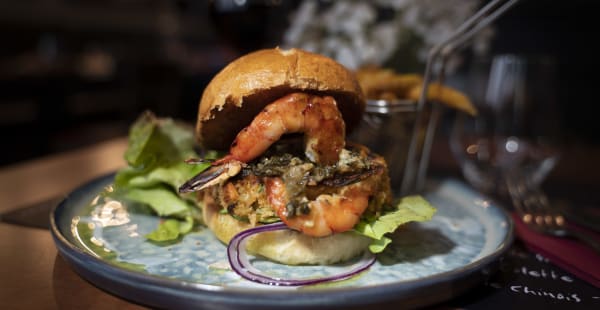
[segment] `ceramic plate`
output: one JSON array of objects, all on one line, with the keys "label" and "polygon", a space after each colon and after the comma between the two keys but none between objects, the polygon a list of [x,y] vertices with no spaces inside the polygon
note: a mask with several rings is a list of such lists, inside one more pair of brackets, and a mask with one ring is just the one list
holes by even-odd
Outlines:
[{"label": "ceramic plate", "polygon": [[[512,241],[512,222],[505,212],[488,199],[457,180],[445,180],[432,183],[424,195],[438,210],[432,221],[404,226],[394,234],[392,245],[379,255],[376,262],[368,271],[348,280],[306,287],[279,287],[259,284],[245,280],[229,269],[225,246],[213,237],[209,230],[201,228],[174,244],[158,245],[145,241],[143,236],[155,228],[160,219],[150,214],[129,208],[120,203],[104,203],[98,194],[112,182],[114,175],[109,175],[90,182],[77,189],[56,207],[51,216],[52,232],[59,252],[81,276],[97,286],[120,297],[153,307],[166,308],[217,307],[221,309],[260,308],[302,308],[329,306],[347,307],[378,303],[400,302],[404,306],[425,306],[449,299],[480,283],[496,266],[495,262],[509,247]],[[345,266],[289,266],[258,260],[256,265],[272,274],[300,278],[307,274],[329,274],[337,272]]]}]

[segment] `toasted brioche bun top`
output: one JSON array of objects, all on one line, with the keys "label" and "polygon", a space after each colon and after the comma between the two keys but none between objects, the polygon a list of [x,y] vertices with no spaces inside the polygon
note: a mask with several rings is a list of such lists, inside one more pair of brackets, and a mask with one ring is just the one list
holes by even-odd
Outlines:
[{"label": "toasted brioche bun top", "polygon": [[252,119],[269,103],[292,92],[305,92],[320,95],[328,95],[335,98],[346,124],[346,129],[349,133],[358,123],[365,107],[365,100],[360,87],[353,73],[340,64],[330,58],[298,49],[286,50],[275,48],[255,51],[239,58],[230,63],[216,75],[204,90],[199,106],[196,134],[199,143],[205,148],[221,150],[227,150],[238,132],[251,123]]}]

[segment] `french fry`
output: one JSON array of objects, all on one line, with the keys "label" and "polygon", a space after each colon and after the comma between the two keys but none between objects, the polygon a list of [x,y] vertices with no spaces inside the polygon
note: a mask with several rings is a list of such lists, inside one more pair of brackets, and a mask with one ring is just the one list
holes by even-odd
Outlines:
[{"label": "french fry", "polygon": [[[386,69],[374,66],[360,68],[355,73],[358,81],[365,95],[369,99],[381,99],[385,100],[406,99],[417,101],[420,96],[423,83],[423,79],[421,75],[417,74],[400,74],[390,69]],[[456,109],[463,111],[471,115],[476,115],[478,112],[468,97],[459,91],[447,86],[441,85],[438,83],[431,83],[428,90],[427,99],[437,101],[450,107]]]},{"label": "french fry", "polygon": [[[427,95],[427,99],[433,101],[437,101],[450,107],[467,113],[473,116],[477,114],[477,110],[468,97],[461,92],[450,87],[434,82],[429,84]],[[423,84],[421,84],[412,88],[408,93],[408,98],[414,100],[418,100],[422,91]]]},{"label": "french fry", "polygon": [[405,98],[408,92],[414,87],[422,83],[422,77],[417,74],[398,74],[389,69],[370,68],[359,69],[356,73],[357,78],[367,98],[372,99],[400,99]]}]

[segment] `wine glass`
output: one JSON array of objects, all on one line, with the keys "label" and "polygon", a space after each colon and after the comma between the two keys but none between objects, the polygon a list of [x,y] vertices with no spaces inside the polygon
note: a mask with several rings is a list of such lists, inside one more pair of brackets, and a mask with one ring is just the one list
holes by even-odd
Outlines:
[{"label": "wine glass", "polygon": [[[483,192],[509,199],[509,185],[518,184],[538,188],[560,158],[561,132],[560,120],[556,97],[556,66],[553,59],[545,57],[531,57],[511,55],[496,55],[483,71],[487,73],[487,86],[480,96],[472,95],[479,112],[477,116],[457,115],[450,137],[451,149],[460,165],[465,179],[472,185]],[[482,83],[482,75],[474,77],[477,82]]]}]

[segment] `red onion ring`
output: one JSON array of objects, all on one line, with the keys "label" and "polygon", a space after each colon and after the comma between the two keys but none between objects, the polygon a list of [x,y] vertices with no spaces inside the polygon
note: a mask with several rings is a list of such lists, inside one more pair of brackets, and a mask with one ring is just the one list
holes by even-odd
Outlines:
[{"label": "red onion ring", "polygon": [[285,224],[281,222],[271,224],[263,225],[248,229],[239,233],[232,238],[227,248],[227,253],[229,262],[233,270],[242,277],[248,280],[264,284],[279,286],[296,286],[316,284],[331,281],[337,281],[349,278],[369,268],[375,261],[375,255],[367,250],[359,261],[351,265],[349,270],[329,276],[317,278],[299,279],[293,279],[275,278],[267,275],[252,265],[246,253],[246,246],[247,238],[255,234],[271,231],[289,229]]}]

